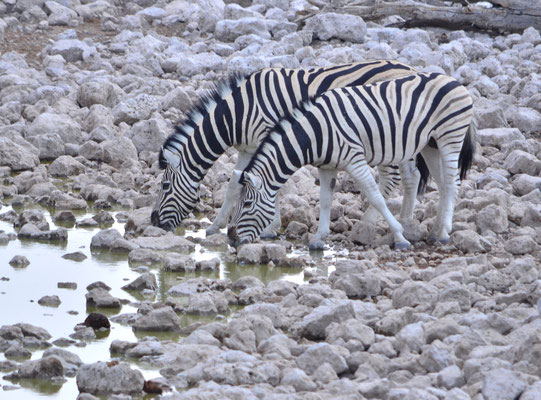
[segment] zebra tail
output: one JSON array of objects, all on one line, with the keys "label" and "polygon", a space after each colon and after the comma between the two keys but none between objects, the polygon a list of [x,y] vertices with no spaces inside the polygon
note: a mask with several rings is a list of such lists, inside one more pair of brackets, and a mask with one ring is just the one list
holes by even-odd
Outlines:
[{"label": "zebra tail", "polygon": [[430,172],[424,159],[420,153],[419,153],[416,158],[416,166],[420,174],[419,184],[418,186],[417,195],[421,195],[425,193],[428,180],[430,176]]},{"label": "zebra tail", "polygon": [[472,120],[468,130],[464,139],[463,145],[459,155],[458,166],[460,170],[460,178],[461,180],[465,179],[466,175],[470,168],[471,168],[474,156],[476,143],[476,125],[475,120]]}]

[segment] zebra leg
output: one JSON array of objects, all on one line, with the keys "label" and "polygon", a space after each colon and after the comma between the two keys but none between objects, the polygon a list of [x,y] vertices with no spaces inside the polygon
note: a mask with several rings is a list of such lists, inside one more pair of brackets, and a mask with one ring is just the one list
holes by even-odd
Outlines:
[{"label": "zebra leg", "polygon": [[[398,173],[397,167],[392,165],[386,166],[381,165],[377,167],[379,172],[379,183],[378,187],[385,199],[389,198],[393,190],[398,184],[400,181],[400,176]],[[374,224],[377,222],[378,212],[376,208],[370,204],[363,216],[363,221]]]},{"label": "zebra leg", "polygon": [[[210,235],[219,233],[220,229],[226,227],[229,218],[234,209],[235,203],[239,196],[241,187],[238,182],[238,179],[234,174],[231,178],[227,189],[225,198],[221,208],[213,222],[206,230],[206,235]],[[253,154],[245,152],[239,152],[237,162],[234,169],[241,171],[247,166]]]},{"label": "zebra leg", "polygon": [[276,232],[280,229],[281,225],[281,218],[280,209],[277,201],[276,204],[275,211],[273,219],[271,223],[268,227],[264,229],[260,235],[260,238],[265,239],[273,239],[277,237],[277,233]]},{"label": "zebra leg", "polygon": [[441,176],[443,179],[442,185],[444,189],[445,196],[440,199],[442,203],[440,209],[442,214],[441,221],[441,231],[438,237],[438,241],[442,243],[449,243],[450,239],[450,235],[452,228],[452,224],[454,208],[458,194],[459,177],[458,162],[458,156],[460,149],[455,152],[449,152],[442,155],[441,160],[442,171]]},{"label": "zebra leg", "polygon": [[444,234],[443,219],[444,214],[443,209],[444,199],[446,199],[446,188],[444,184],[444,178],[442,173],[441,156],[439,150],[426,145],[421,152],[422,155],[426,163],[428,168],[436,183],[440,197],[440,200],[438,204],[436,218],[429,234],[429,240],[434,241],[440,241],[444,243],[449,240],[448,236]]},{"label": "zebra leg", "polygon": [[324,247],[324,240],[330,231],[330,215],[332,203],[333,192],[336,181],[337,170],[319,169],[320,189],[320,206],[319,225],[316,233],[310,241],[309,246],[310,250],[322,250]]},{"label": "zebra leg", "polygon": [[385,202],[385,200],[378,188],[374,178],[369,168],[364,160],[358,162],[353,166],[349,167],[348,171],[358,183],[361,189],[365,194],[370,204],[376,208],[382,215],[388,224],[394,236],[395,245],[395,249],[405,249],[409,247],[410,243],[404,237],[402,233],[403,229],[401,225],[392,214],[389,210]]},{"label": "zebra leg", "polygon": [[399,165],[400,173],[402,179],[403,191],[403,199],[400,216],[400,221],[405,221],[412,220],[413,216],[416,197],[420,179],[420,174],[415,165],[415,161],[409,160]]}]

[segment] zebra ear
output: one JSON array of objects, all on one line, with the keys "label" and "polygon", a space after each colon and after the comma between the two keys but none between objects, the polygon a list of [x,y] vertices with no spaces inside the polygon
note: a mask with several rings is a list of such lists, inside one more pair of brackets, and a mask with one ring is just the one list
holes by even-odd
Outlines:
[{"label": "zebra ear", "polygon": [[162,147],[162,152],[163,156],[168,163],[174,168],[178,168],[180,165],[180,156],[177,154],[166,148]]},{"label": "zebra ear", "polygon": [[260,178],[248,172],[244,172],[244,177],[247,182],[251,182],[249,183],[257,190],[259,190],[263,187],[262,182]]}]

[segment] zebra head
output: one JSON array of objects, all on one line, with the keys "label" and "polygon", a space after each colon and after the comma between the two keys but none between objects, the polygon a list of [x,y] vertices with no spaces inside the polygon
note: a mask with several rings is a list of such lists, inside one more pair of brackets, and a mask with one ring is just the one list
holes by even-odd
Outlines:
[{"label": "zebra head", "polygon": [[153,225],[169,231],[174,231],[181,221],[186,218],[195,206],[199,199],[198,196],[199,183],[190,179],[179,154],[166,148],[162,148],[160,160],[160,164],[164,170],[163,175],[161,188],[155,205],[151,215],[151,221]]},{"label": "zebra head", "polygon": [[235,206],[227,233],[232,245],[236,247],[243,244],[249,243],[256,239],[267,226],[272,222],[275,211],[275,200],[276,196],[267,191],[260,178],[248,172],[235,171],[234,173],[242,187],[239,199]]}]

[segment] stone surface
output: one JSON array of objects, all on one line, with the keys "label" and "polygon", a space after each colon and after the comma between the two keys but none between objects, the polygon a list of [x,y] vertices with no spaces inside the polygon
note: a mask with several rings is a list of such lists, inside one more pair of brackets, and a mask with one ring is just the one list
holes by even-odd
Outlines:
[{"label": "stone surface", "polygon": [[85,364],[80,367],[77,373],[76,380],[79,391],[99,395],[126,394],[139,395],[142,391],[144,383],[144,379],[142,373],[138,370],[133,369],[126,363],[114,363],[98,362],[93,364]]}]

